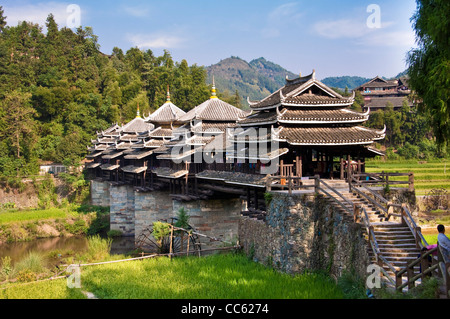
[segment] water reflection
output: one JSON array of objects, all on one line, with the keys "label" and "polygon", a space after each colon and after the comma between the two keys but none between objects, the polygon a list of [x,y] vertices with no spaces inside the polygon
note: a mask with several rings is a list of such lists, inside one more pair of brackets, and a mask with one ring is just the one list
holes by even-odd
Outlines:
[{"label": "water reflection", "polygon": [[[70,251],[75,254],[82,253],[88,249],[88,242],[86,237],[56,237],[54,238],[49,238],[37,239],[27,242],[8,243],[0,245],[0,258],[8,256],[10,257],[13,264],[24,258],[29,252],[39,252],[45,255],[46,253],[57,250],[62,252],[66,251]],[[118,238],[114,238],[111,247],[111,254],[126,254],[135,249],[134,242],[134,237],[120,237]]]}]

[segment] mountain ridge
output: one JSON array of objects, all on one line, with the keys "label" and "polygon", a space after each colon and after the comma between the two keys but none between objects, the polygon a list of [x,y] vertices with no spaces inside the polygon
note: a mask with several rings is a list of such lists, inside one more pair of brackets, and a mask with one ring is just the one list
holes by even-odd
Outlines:
[{"label": "mountain ridge", "polygon": [[[228,97],[237,93],[240,100],[241,105],[247,106],[247,96],[252,100],[259,100],[264,98],[285,85],[286,76],[292,79],[300,76],[287,70],[281,66],[262,57],[252,60],[248,62],[241,58],[236,56],[232,56],[221,60],[217,63],[206,67],[207,73],[207,81],[212,84],[213,76],[218,92]],[[343,76],[327,77],[319,81],[330,87],[342,90],[348,89],[352,90],[371,80],[372,78],[345,75]],[[405,75],[406,71],[402,71],[395,78]]]}]

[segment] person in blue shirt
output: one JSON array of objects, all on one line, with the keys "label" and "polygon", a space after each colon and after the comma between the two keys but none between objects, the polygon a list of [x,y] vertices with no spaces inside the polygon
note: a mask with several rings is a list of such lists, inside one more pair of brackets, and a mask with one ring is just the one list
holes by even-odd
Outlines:
[{"label": "person in blue shirt", "polygon": [[437,238],[438,240],[439,246],[441,247],[441,251],[443,255],[444,261],[446,263],[447,269],[450,264],[450,240],[445,234],[445,226],[441,224],[437,226],[437,229],[439,233]]}]

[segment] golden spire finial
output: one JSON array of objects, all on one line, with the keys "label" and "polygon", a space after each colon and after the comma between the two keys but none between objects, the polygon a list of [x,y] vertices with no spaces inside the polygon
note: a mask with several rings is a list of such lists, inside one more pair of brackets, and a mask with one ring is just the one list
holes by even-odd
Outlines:
[{"label": "golden spire finial", "polygon": [[166,103],[169,103],[170,101],[170,94],[169,85],[167,85],[167,98]]},{"label": "golden spire finial", "polygon": [[139,103],[137,103],[137,111],[136,118],[141,118],[140,113],[139,107]]},{"label": "golden spire finial", "polygon": [[211,99],[216,98],[217,98],[216,93],[215,82],[214,75],[213,77],[213,81],[211,93],[211,97],[210,97]]}]

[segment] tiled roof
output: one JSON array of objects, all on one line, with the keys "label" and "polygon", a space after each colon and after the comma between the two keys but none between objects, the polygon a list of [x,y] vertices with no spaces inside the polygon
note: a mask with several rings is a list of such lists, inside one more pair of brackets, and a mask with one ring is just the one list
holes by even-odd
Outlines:
[{"label": "tiled roof", "polygon": [[311,94],[306,93],[301,95],[290,97],[286,97],[283,101],[282,105],[291,104],[309,105],[313,106],[318,104],[322,105],[323,104],[329,105],[342,104],[349,104],[349,98],[339,98],[328,96],[323,95]]},{"label": "tiled roof", "polygon": [[125,159],[137,159],[139,160],[151,155],[152,153],[153,155],[153,151],[146,150],[144,151],[135,151],[124,156]]},{"label": "tiled roof", "polygon": [[182,177],[189,173],[189,171],[187,170],[175,170],[168,168],[164,168],[160,167],[158,168],[152,169],[152,172],[156,174],[157,176],[162,177],[170,178],[174,178],[174,179]]},{"label": "tiled roof", "polygon": [[369,100],[371,101],[366,101],[364,106],[366,107],[377,108],[383,108],[387,106],[385,105],[389,102],[393,104],[393,107],[400,107],[403,105],[403,101],[406,99],[407,102],[410,107],[412,104],[406,97],[402,96],[399,97],[373,97]]},{"label": "tiled roof", "polygon": [[159,127],[149,133],[149,137],[173,137],[173,133],[172,129]]},{"label": "tiled roof", "polygon": [[370,144],[377,140],[383,139],[385,135],[384,131],[379,131],[358,126],[350,127],[346,127],[281,127],[278,132],[278,139],[294,145],[341,145],[364,144]]},{"label": "tiled roof", "polygon": [[220,180],[230,184],[240,184],[260,186],[265,186],[269,177],[266,175],[250,174],[234,172],[222,171],[216,171],[206,170],[196,174],[197,178]]},{"label": "tiled roof", "polygon": [[285,104],[312,105],[332,105],[341,104],[348,105],[353,103],[354,97],[345,98],[321,82],[315,79],[315,71],[311,75],[291,80],[286,79],[286,85],[262,100],[258,101],[248,101],[252,109],[268,109]]},{"label": "tiled roof", "polygon": [[152,139],[148,141],[147,140],[144,144],[144,147],[149,148],[157,148],[163,145],[164,144],[164,140],[158,139]]},{"label": "tiled roof", "polygon": [[289,109],[281,113],[283,114],[277,119],[282,123],[286,122],[317,123],[327,123],[331,122],[334,123],[357,122],[363,122],[368,120],[369,116],[368,112],[366,113],[361,113],[349,110],[350,109],[334,109],[328,110],[306,109]]},{"label": "tiled roof", "polygon": [[146,168],[145,166],[141,167],[131,165],[127,165],[129,166],[122,167],[121,170],[126,173],[130,173],[137,174],[141,173],[147,170],[147,166]]},{"label": "tiled roof", "polygon": [[124,154],[122,153],[124,152],[111,152],[109,153],[108,153],[102,156],[102,159],[113,159],[118,157]]},{"label": "tiled roof", "polygon": [[199,121],[199,122],[192,127],[191,126],[191,131],[195,133],[221,133],[225,132],[227,128],[231,128],[236,126],[236,122],[211,122]]},{"label": "tiled roof", "polygon": [[123,126],[121,129],[122,132],[127,133],[134,133],[143,132],[151,130],[153,130],[155,126],[153,124],[145,122],[145,120],[140,117],[136,117],[131,121]]},{"label": "tiled roof", "polygon": [[206,101],[192,109],[184,115],[180,117],[179,121],[186,122],[197,119],[198,120],[223,121],[227,121],[229,122],[236,121],[240,118],[243,118],[248,114],[242,110],[223,101],[218,98],[211,98]]},{"label": "tiled roof", "polygon": [[269,111],[261,111],[250,115],[244,119],[240,120],[237,124],[244,126],[258,124],[269,124],[276,123],[277,119],[277,113],[273,110]]},{"label": "tiled roof", "polygon": [[230,140],[227,136],[226,134],[220,134],[222,135],[215,136],[213,140],[206,145],[203,149],[205,152],[218,151],[224,151],[233,147],[233,145]]},{"label": "tiled roof", "polygon": [[103,170],[110,171],[111,171],[119,168],[120,166],[121,165],[109,164],[104,164],[99,167]]},{"label": "tiled roof", "polygon": [[178,107],[169,101],[165,103],[149,116],[145,120],[152,123],[169,123],[178,121],[178,119],[186,113]]},{"label": "tiled roof", "polygon": [[102,164],[98,162],[91,162],[93,163],[88,163],[86,166],[86,168],[96,168],[100,166]]}]

